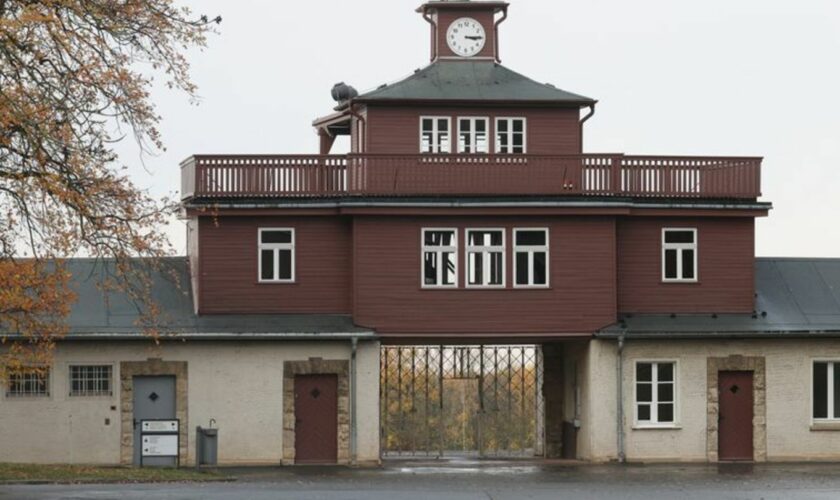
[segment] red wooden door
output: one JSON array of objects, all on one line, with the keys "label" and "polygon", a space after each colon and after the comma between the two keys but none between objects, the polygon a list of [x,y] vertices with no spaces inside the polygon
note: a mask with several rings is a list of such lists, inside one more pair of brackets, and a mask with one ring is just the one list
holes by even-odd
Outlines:
[{"label": "red wooden door", "polygon": [[336,375],[296,375],[295,383],[295,463],[310,464],[337,463],[337,423],[338,419],[337,392],[338,383]]},{"label": "red wooden door", "polygon": [[753,461],[753,372],[743,371],[720,371],[719,376],[719,423],[718,427],[719,445],[719,460],[730,461]]}]

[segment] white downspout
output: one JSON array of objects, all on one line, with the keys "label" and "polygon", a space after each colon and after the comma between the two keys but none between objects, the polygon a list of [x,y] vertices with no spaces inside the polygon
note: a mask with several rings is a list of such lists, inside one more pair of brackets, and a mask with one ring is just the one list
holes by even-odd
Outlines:
[{"label": "white downspout", "polygon": [[625,463],[626,459],[625,455],[624,416],[623,385],[623,353],[625,338],[623,332],[617,339],[618,354],[616,375],[617,379],[617,436],[618,458],[619,463]]},{"label": "white downspout", "polygon": [[351,355],[350,378],[351,434],[350,438],[351,458],[351,465],[357,465],[357,412],[356,395],[357,361],[356,363],[357,354],[358,338],[354,336],[351,340]]}]

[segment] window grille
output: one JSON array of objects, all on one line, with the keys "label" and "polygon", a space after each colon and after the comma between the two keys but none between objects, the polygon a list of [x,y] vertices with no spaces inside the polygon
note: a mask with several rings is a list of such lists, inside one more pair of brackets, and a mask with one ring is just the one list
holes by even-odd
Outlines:
[{"label": "window grille", "polygon": [[35,368],[9,374],[6,397],[32,397],[49,396],[49,368],[34,369]]},{"label": "window grille", "polygon": [[112,395],[112,365],[81,365],[79,366],[70,366],[70,396],[97,396]]}]

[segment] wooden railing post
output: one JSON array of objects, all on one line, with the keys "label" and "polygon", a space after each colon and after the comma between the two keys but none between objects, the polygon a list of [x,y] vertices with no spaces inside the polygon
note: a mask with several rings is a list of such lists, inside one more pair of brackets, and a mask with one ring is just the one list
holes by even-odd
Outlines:
[{"label": "wooden railing post", "polygon": [[622,177],[623,161],[624,155],[613,155],[611,158],[611,163],[610,167],[611,169],[609,193],[613,195],[618,195],[622,194]]}]

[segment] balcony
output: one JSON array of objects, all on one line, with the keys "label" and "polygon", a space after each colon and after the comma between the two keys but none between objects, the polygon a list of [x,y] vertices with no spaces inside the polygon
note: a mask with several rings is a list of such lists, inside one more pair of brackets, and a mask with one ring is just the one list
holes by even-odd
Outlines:
[{"label": "balcony", "polygon": [[182,200],[246,198],[325,197],[490,196],[567,196],[754,200],[760,196],[761,158],[722,157],[630,156],[618,154],[590,154],[567,156],[516,155],[350,155],[201,155],[190,157],[182,163]]}]

